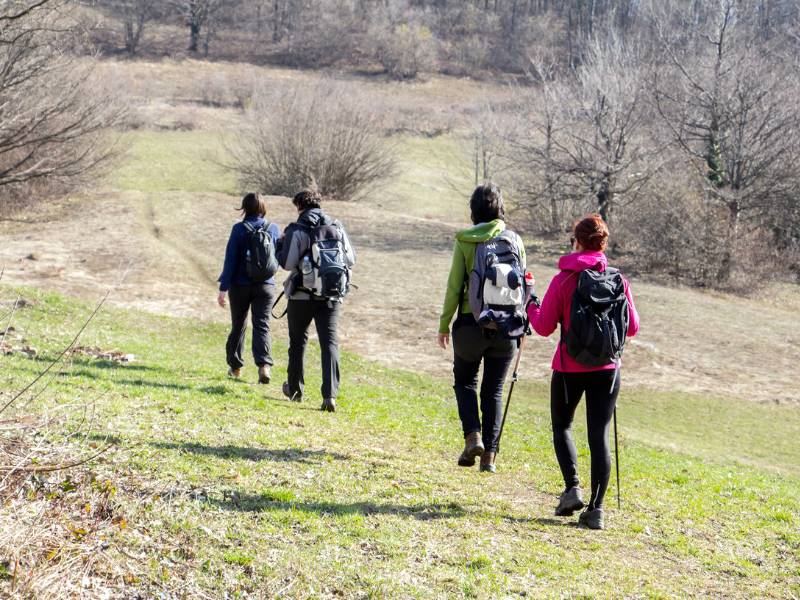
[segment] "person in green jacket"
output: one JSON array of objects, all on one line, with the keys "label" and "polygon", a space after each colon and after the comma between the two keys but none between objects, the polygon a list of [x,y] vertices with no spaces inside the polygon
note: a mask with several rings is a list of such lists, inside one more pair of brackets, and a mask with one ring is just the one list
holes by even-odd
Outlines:
[{"label": "person in green jacket", "polygon": [[[506,229],[502,192],[492,183],[476,187],[470,201],[471,218],[474,226],[457,232],[444,302],[439,324],[438,345],[446,350],[450,342],[450,324],[455,314],[452,330],[454,357],[454,389],[465,440],[465,447],[458,460],[459,466],[474,466],[477,457],[481,458],[480,471],[494,472],[502,417],[502,399],[504,382],[516,348],[514,340],[505,339],[479,327],[470,309],[468,298],[468,285],[477,246],[497,236]],[[480,388],[480,415],[478,404],[478,374],[482,361],[484,366],[483,377]],[[521,239],[517,236],[520,256],[525,269],[525,250]]]}]

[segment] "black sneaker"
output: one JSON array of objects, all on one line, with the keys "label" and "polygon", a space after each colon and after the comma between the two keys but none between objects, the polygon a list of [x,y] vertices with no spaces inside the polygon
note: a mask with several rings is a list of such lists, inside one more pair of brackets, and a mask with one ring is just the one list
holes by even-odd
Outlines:
[{"label": "black sneaker", "polygon": [[298,392],[291,392],[288,382],[284,382],[282,388],[283,395],[291,401],[296,402],[302,402],[302,393]]},{"label": "black sneaker", "polygon": [[604,524],[604,511],[600,508],[596,508],[594,509],[587,509],[582,512],[579,517],[579,524],[594,530],[601,530],[605,529]]},{"label": "black sneaker", "polygon": [[585,506],[582,498],[582,492],[580,487],[574,486],[564,491],[559,498],[559,503],[555,510],[555,516],[570,516],[576,511],[580,510]]}]

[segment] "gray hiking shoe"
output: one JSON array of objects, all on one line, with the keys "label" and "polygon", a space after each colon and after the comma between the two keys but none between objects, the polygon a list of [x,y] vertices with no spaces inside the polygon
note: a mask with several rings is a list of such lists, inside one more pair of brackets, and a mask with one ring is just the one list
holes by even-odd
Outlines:
[{"label": "gray hiking shoe", "polygon": [[579,517],[579,524],[594,530],[601,530],[605,529],[604,524],[604,511],[600,508],[596,508],[594,509],[587,509],[582,512]]},{"label": "gray hiking shoe", "polygon": [[584,506],[581,488],[577,486],[575,486],[566,490],[560,495],[558,505],[555,510],[555,516],[569,516],[573,515],[575,511],[581,510]]},{"label": "gray hiking shoe", "polygon": [[483,472],[496,473],[496,452],[490,451],[485,451],[481,458],[480,465],[480,471]]},{"label": "gray hiking shoe", "polygon": [[465,448],[458,460],[458,466],[470,467],[475,465],[476,459],[484,454],[485,449],[482,441],[480,432],[474,432],[467,435],[465,439]]},{"label": "gray hiking shoe", "polygon": [[288,382],[284,382],[282,388],[282,394],[286,397],[291,401],[296,402],[302,402],[302,393],[298,392],[291,392]]}]

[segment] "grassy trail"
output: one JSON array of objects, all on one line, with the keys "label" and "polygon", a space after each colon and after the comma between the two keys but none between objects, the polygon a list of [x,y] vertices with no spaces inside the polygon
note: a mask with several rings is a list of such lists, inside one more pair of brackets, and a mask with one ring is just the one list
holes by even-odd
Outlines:
[{"label": "grassy trail", "polygon": [[[717,401],[686,395],[652,395],[644,391],[626,393],[622,412],[623,511],[613,510],[613,483],[609,492],[610,530],[598,534],[551,516],[560,481],[550,445],[545,385],[527,384],[518,388],[495,477],[454,466],[461,438],[449,382],[383,368],[352,355],[344,355],[341,412],[331,415],[317,412],[318,356],[312,344],[307,403],[293,404],[280,399],[277,384],[266,388],[224,377],[222,347],[225,331],[219,326],[109,308],[92,325],[82,343],[134,353],[138,361],[126,366],[76,355],[39,401],[53,407],[80,398],[98,398],[96,421],[105,425],[73,443],[97,445],[110,438],[116,448],[92,468],[96,480],[111,480],[116,491],[110,511],[119,526],[94,527],[90,511],[69,525],[106,548],[87,570],[110,587],[124,585],[147,596],[169,590],[182,597],[372,597],[686,597],[785,598],[800,595],[800,485],[797,445],[773,446],[774,440],[799,429],[796,410],[732,402],[736,423],[744,414],[750,421],[738,440],[741,459],[758,465],[778,451],[783,473],[724,459],[731,444],[724,420],[691,416],[720,414]],[[70,299],[24,290],[36,306],[23,310],[15,320],[26,338],[43,352],[36,361],[16,355],[1,358],[0,386],[14,390],[41,369],[91,307]],[[588,457],[583,426],[577,427],[583,481],[588,481]],[[81,484],[65,488],[54,481],[61,503],[85,493]],[[278,342],[275,381],[282,381],[285,347]],[[55,560],[81,559],[67,542]]]}]

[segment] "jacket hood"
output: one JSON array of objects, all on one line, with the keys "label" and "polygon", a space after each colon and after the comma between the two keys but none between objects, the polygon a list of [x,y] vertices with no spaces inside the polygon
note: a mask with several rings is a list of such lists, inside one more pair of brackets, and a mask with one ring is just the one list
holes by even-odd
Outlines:
[{"label": "jacket hood", "polygon": [[253,225],[259,227],[263,226],[266,221],[265,217],[257,216],[248,216],[242,220]]},{"label": "jacket hood", "polygon": [[489,222],[477,224],[467,229],[458,232],[455,238],[459,241],[474,243],[482,243],[495,237],[501,233],[506,229],[506,225],[504,221],[499,218]]},{"label": "jacket hood", "polygon": [[593,268],[599,271],[605,271],[608,263],[605,254],[602,252],[591,251],[593,252],[587,252],[573,253],[568,255],[562,256],[559,260],[558,266],[560,270],[578,272]]},{"label": "jacket hood", "polygon": [[321,208],[312,208],[304,211],[297,219],[297,223],[312,227],[316,227],[325,219],[325,215]]}]

